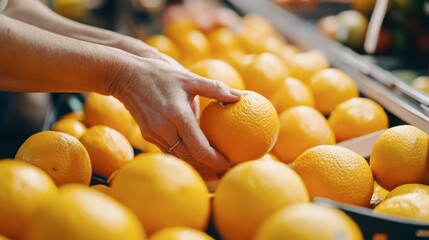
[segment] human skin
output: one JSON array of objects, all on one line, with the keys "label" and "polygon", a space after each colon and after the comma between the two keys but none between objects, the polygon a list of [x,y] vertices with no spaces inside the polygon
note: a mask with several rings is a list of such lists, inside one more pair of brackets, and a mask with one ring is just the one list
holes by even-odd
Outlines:
[{"label": "human skin", "polygon": [[[238,101],[242,92],[229,88],[221,82],[200,77],[181,67],[177,62],[140,41],[120,34],[79,24],[46,11],[51,11],[35,0],[10,0],[5,13],[0,15],[0,90],[20,92],[96,92],[106,95],[112,95],[120,100],[130,112],[138,123],[144,138],[164,150],[173,145],[179,138],[183,141],[173,150],[173,154],[187,161],[199,170],[221,172],[231,167],[226,158],[209,145],[208,141],[200,129],[196,119],[193,104],[196,94],[226,102]],[[31,14],[26,7],[20,8],[29,3],[34,4]],[[55,21],[59,26],[48,22]]]}]

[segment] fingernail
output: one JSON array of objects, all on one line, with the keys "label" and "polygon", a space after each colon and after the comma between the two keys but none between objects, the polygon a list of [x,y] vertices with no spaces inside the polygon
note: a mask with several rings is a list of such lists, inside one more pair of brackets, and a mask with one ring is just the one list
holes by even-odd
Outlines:
[{"label": "fingernail", "polygon": [[235,95],[233,96],[241,97],[241,96],[243,93],[243,91],[231,88],[230,89],[230,94]]}]

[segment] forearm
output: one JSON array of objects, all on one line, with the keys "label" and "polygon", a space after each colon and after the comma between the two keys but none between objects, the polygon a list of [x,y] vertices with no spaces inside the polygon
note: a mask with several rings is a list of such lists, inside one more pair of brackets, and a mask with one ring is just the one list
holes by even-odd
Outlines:
[{"label": "forearm", "polygon": [[52,11],[44,4],[37,0],[9,0],[9,4],[5,12],[6,15],[10,17],[18,20],[61,35],[85,41],[118,48],[140,56],[140,52],[146,50],[145,47],[150,48],[137,39],[111,31],[83,24],[71,20],[61,16]]},{"label": "forearm", "polygon": [[110,94],[110,81],[117,73],[122,66],[118,61],[126,62],[126,58],[133,58],[128,54],[119,50],[72,39],[48,32],[43,30],[7,17],[0,14],[0,89],[8,91],[39,92],[76,92],[93,91],[106,94]]}]

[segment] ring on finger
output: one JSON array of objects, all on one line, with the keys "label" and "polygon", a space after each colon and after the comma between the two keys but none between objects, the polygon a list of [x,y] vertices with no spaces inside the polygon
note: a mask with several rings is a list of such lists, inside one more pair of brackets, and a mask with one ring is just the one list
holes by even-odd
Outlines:
[{"label": "ring on finger", "polygon": [[180,139],[165,151],[164,150],[164,154],[170,154],[174,149],[176,147],[181,143],[182,139],[178,138]]}]

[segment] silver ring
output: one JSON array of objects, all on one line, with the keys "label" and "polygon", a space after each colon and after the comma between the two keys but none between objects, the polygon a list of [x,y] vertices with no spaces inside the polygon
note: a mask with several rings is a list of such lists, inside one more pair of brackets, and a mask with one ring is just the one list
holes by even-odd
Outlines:
[{"label": "silver ring", "polygon": [[165,151],[164,150],[164,154],[168,154],[172,152],[176,146],[177,147],[181,142],[183,140],[179,138],[179,140]]}]

